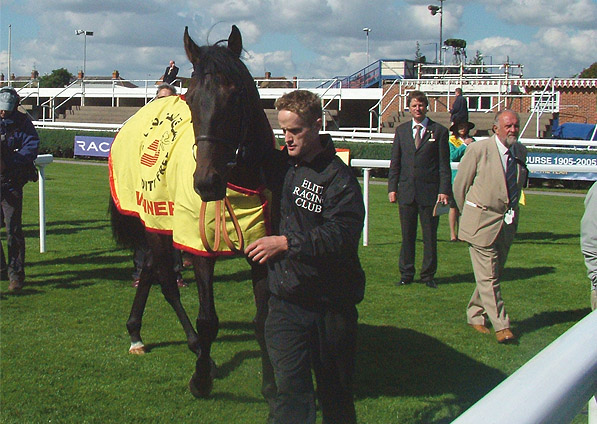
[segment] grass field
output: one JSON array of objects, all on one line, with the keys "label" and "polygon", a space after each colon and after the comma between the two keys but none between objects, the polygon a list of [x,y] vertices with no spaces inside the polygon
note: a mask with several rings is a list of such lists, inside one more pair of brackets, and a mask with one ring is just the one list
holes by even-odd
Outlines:
[{"label": "grass field", "polygon": [[[131,288],[132,254],[113,245],[107,214],[108,187],[106,166],[54,163],[47,167],[47,253],[39,254],[37,184],[26,185],[24,222],[27,239],[27,286],[18,295],[7,292],[8,282],[1,283],[0,309],[1,423],[117,423],[140,422],[163,423],[264,423],[268,410],[259,393],[260,364],[250,322],[254,312],[247,265],[242,258],[222,260],[216,266],[216,299],[221,325],[219,337],[211,352],[219,367],[212,397],[201,401],[191,396],[186,385],[195,367],[177,319],[157,288],[152,291],[146,310],[142,335],[151,352],[141,357],[128,355],[129,340],[125,325],[135,290]],[[511,250],[502,286],[506,306],[520,341],[519,345],[498,345],[493,335],[479,335],[466,325],[465,308],[474,286],[468,250],[464,243],[450,243],[446,216],[440,224],[438,290],[418,284],[397,288],[394,284],[399,278],[397,259],[400,235],[397,206],[388,204],[385,185],[370,186],[370,244],[359,251],[368,278],[365,299],[359,306],[359,343],[355,395],[359,423],[448,423],[589,312],[589,286],[579,246],[579,223],[583,210],[583,198],[528,194],[516,241]],[[193,321],[198,309],[194,283],[182,291],[184,305]],[[586,415],[575,418],[575,423],[586,422]],[[191,281],[191,271],[185,270],[185,279]],[[423,248],[418,244],[418,263]]]}]

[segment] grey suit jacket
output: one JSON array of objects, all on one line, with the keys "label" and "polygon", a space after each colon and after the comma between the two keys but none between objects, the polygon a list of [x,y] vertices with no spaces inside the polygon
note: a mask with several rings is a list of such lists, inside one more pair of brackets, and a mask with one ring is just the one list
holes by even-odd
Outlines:
[{"label": "grey suit jacket", "polygon": [[[509,202],[504,170],[496,143],[496,134],[491,137],[471,144],[467,148],[458,168],[453,187],[454,197],[461,214],[458,238],[478,246],[486,247],[493,244],[504,224],[504,215],[508,209]],[[512,148],[518,163],[518,170],[517,179],[520,190],[526,182],[529,173],[526,166],[527,149],[518,141]],[[512,228],[516,229],[519,212],[516,206],[515,211],[515,217]]]},{"label": "grey suit jacket", "polygon": [[451,184],[450,153],[448,141],[448,132],[446,128],[430,119],[426,131],[422,139],[420,147],[416,150],[412,130],[412,121],[409,120],[396,129],[393,145],[391,159],[388,182],[388,192],[396,192],[399,204],[410,204],[414,202],[421,206],[430,206],[435,205],[439,193],[451,195]]}]

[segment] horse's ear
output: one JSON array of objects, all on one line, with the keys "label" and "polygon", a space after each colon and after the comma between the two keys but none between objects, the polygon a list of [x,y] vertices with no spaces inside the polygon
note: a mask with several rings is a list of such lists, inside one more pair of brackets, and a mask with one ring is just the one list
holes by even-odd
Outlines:
[{"label": "horse's ear", "polygon": [[188,30],[188,26],[185,26],[184,39],[184,45],[187,56],[191,63],[195,63],[195,62],[199,55],[199,48],[189,35]]},{"label": "horse's ear", "polygon": [[231,32],[228,39],[228,47],[236,56],[240,57],[242,50],[242,37],[240,32],[236,25],[233,25]]}]

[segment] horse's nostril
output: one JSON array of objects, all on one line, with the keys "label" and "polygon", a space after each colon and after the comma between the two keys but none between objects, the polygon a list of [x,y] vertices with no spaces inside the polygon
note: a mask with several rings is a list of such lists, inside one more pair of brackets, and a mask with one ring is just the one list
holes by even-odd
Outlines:
[{"label": "horse's nostril", "polygon": [[207,201],[220,200],[225,196],[226,185],[220,174],[214,173],[201,178],[195,177],[194,182],[194,189],[196,193],[200,195],[203,201]]}]

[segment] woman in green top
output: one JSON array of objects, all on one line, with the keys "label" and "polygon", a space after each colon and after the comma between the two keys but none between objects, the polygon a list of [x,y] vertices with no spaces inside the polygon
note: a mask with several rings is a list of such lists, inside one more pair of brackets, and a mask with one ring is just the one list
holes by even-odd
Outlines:
[{"label": "woman in green top", "polygon": [[[449,130],[450,130],[451,134],[449,138],[450,156],[451,162],[459,162],[464,154],[467,146],[475,140],[469,134],[470,130],[476,126],[470,122],[460,122],[452,125]],[[453,198],[452,197],[450,204],[449,220],[451,241],[458,241],[456,228],[460,214]],[[452,181],[454,180],[457,170],[452,170]]]}]

